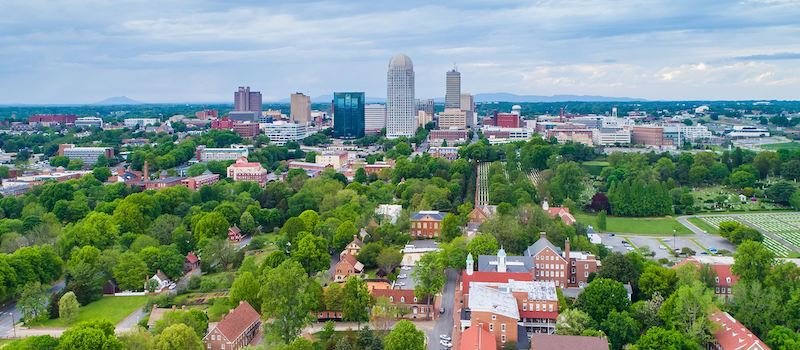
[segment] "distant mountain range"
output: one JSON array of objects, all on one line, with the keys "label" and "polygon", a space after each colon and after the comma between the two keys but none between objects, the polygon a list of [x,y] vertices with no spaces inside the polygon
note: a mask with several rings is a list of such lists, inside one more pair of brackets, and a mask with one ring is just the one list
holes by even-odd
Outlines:
[{"label": "distant mountain range", "polygon": [[530,95],[518,95],[510,93],[479,93],[474,96],[475,102],[503,102],[520,103],[543,102],[624,102],[644,101],[646,99],[626,97],[615,97],[584,95],[554,95],[550,96]]},{"label": "distant mountain range", "polygon": [[[554,95],[550,96],[534,95],[521,95],[499,92],[501,93],[481,93],[474,95],[475,102],[482,103],[498,102],[521,103],[550,102],[624,102],[647,101],[641,98],[621,97],[614,97],[587,95]],[[324,103],[333,99],[332,95],[322,95],[311,98],[313,103]],[[374,97],[366,96],[366,103],[385,103],[385,98]],[[444,97],[433,98],[436,103],[444,103]],[[282,103],[289,103],[290,99],[286,98],[275,102]]]},{"label": "distant mountain range", "polygon": [[93,105],[135,105],[144,104],[143,102],[137,101],[132,99],[125,96],[117,96],[115,97],[111,97],[98,102],[93,103]]}]

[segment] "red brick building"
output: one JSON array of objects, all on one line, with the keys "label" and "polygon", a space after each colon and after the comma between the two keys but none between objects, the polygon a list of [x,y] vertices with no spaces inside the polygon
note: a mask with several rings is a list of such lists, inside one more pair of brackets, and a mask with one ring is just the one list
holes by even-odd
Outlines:
[{"label": "red brick building", "polygon": [[233,121],[226,117],[224,117],[224,118],[212,120],[211,124],[211,128],[214,129],[225,130],[229,130],[233,128]]},{"label": "red brick building", "polygon": [[261,323],[259,314],[250,304],[245,301],[241,301],[237,308],[232,311],[227,315],[213,328],[206,335],[203,339],[207,349],[212,350],[237,350],[249,345],[256,336],[259,331]]},{"label": "red brick building", "polygon": [[259,124],[252,122],[234,122],[232,126],[232,130],[236,133],[245,138],[252,138],[260,134]]},{"label": "red brick building", "polygon": [[664,134],[664,128],[660,126],[647,126],[644,125],[640,126],[634,126],[631,137],[633,144],[641,144],[651,146],[659,146],[665,145]]},{"label": "red brick building", "polygon": [[531,350],[563,350],[567,349],[582,350],[609,350],[609,344],[606,338],[582,336],[572,336],[548,334],[533,334],[531,341]]},{"label": "red brick building", "polygon": [[37,114],[29,117],[28,122],[30,124],[34,124],[46,126],[55,125],[73,125],[77,119],[77,115],[67,114]]},{"label": "red brick building", "polygon": [[493,117],[494,124],[492,125],[505,128],[521,128],[521,120],[519,115],[508,113],[498,113]]},{"label": "red brick building", "polygon": [[415,238],[426,238],[430,239],[438,237],[441,232],[441,225],[444,215],[442,212],[436,211],[420,211],[412,214],[410,218],[411,236]]},{"label": "red brick building", "polygon": [[360,275],[363,271],[364,265],[356,259],[354,255],[346,254],[340,255],[340,261],[335,265],[334,270],[335,270],[334,277],[334,282],[344,282],[348,277],[356,275]]},{"label": "red brick building", "polygon": [[429,320],[433,318],[434,312],[434,307],[432,304],[428,304],[426,300],[416,297],[413,289],[376,289],[378,288],[370,290],[371,295],[376,298],[385,297],[394,305],[403,309],[402,313],[403,318],[417,320]]},{"label": "red brick building", "polygon": [[709,257],[693,256],[685,259],[674,266],[673,268],[678,268],[686,264],[690,264],[694,265],[698,268],[702,268],[707,265],[711,270],[715,276],[715,296],[726,302],[732,300],[733,296],[732,288],[738,281],[738,277],[732,273],[731,268],[733,261],[733,257]]},{"label": "red brick building", "polygon": [[208,172],[198,176],[186,178],[181,181],[183,185],[192,190],[197,190],[201,187],[206,185],[210,185],[218,182],[219,178],[219,174],[213,174]]},{"label": "red brick building", "polygon": [[460,350],[497,350],[497,344],[494,335],[487,331],[483,325],[474,325],[461,333],[461,339],[459,347]]},{"label": "red brick building", "polygon": [[262,187],[266,184],[268,172],[262,167],[260,163],[254,162],[248,162],[246,158],[239,158],[227,168],[227,176],[234,181],[249,181],[256,182]]}]

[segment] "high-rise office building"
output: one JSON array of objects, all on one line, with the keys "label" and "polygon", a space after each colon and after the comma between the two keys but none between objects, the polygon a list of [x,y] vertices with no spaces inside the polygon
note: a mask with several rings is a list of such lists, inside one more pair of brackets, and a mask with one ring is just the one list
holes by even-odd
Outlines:
[{"label": "high-rise office building", "polygon": [[446,73],[446,85],[445,104],[445,108],[452,108],[456,109],[461,108],[460,104],[461,92],[461,77],[460,73],[455,68]]},{"label": "high-rise office building", "polygon": [[474,98],[471,94],[465,93],[460,95],[460,109],[466,111],[474,111]]},{"label": "high-rise office building", "polygon": [[415,106],[414,91],[415,89],[413,63],[409,57],[403,54],[398,54],[390,59],[387,75],[387,138],[394,138],[402,136],[412,137],[415,132]]},{"label": "high-rise office building", "polygon": [[334,120],[333,125],[334,133],[334,137],[341,138],[359,138],[364,136],[365,128],[365,92],[335,92],[333,103],[333,116]]},{"label": "high-rise office building", "polygon": [[234,111],[248,111],[255,112],[259,114],[262,110],[262,97],[260,92],[256,91],[250,91],[250,86],[244,87],[240,86],[234,94],[235,104]]},{"label": "high-rise office building", "polygon": [[381,129],[386,128],[386,106],[383,104],[369,104],[365,106],[365,133],[370,134],[376,134],[380,133]]},{"label": "high-rise office building", "polygon": [[290,98],[290,118],[291,122],[303,124],[311,121],[311,102],[310,97],[298,92],[291,95]]},{"label": "high-rise office building", "polygon": [[435,106],[434,99],[418,99],[420,100],[416,100],[416,103],[417,111],[422,111],[426,113],[431,116],[435,114]]}]

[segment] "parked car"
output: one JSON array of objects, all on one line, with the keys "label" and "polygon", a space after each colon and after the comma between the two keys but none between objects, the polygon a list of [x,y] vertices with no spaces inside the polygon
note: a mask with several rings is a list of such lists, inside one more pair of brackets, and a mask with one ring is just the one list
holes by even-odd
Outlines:
[{"label": "parked car", "polygon": [[440,307],[439,312],[441,314],[443,314],[445,311],[444,307]]},{"label": "parked car", "polygon": [[442,340],[440,342],[441,345],[447,347],[445,348],[450,348],[452,347],[452,343],[450,341]]},{"label": "parked car", "polygon": [[400,274],[396,277],[399,279],[403,279],[407,278],[407,275],[405,274]]},{"label": "parked car", "polygon": [[450,341],[452,340],[451,337],[445,334],[441,334],[440,336],[440,340]]}]

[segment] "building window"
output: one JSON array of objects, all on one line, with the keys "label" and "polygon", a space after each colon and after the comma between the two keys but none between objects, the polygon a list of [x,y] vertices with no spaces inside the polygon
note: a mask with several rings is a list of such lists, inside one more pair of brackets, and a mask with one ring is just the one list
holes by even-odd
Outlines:
[{"label": "building window", "polygon": [[501,335],[501,342],[504,343],[506,342],[506,337],[505,335]]},{"label": "building window", "polygon": [[522,307],[523,305],[523,311],[527,311],[527,304],[523,303]]},{"label": "building window", "polygon": [[400,301],[401,303],[405,303],[405,298],[403,297],[401,297]]},{"label": "building window", "polygon": [[587,271],[584,272],[584,277],[587,278],[588,278],[589,272]]},{"label": "building window", "polygon": [[417,302],[417,298],[416,295],[413,299],[413,302],[416,303]]},{"label": "building window", "polygon": [[394,302],[393,297],[394,296],[390,296],[389,298],[390,302]]},{"label": "building window", "polygon": [[548,307],[549,311],[548,309],[549,312],[553,312],[553,304],[549,304],[549,309]]},{"label": "building window", "polygon": [[731,279],[730,277],[726,277],[726,283],[729,285],[731,283]]},{"label": "building window", "polygon": [[492,315],[491,319],[494,320],[496,320],[497,319],[496,315]]},{"label": "building window", "polygon": [[501,332],[505,332],[506,330],[506,324],[502,323],[504,324],[501,324]]},{"label": "building window", "polygon": [[540,304],[538,303],[536,303],[536,311],[540,311]]},{"label": "building window", "polygon": [[490,323],[489,326],[489,331],[492,332],[494,328],[493,325],[493,323]]},{"label": "building window", "polygon": [[719,284],[719,277],[715,277],[715,283],[718,284]]}]

